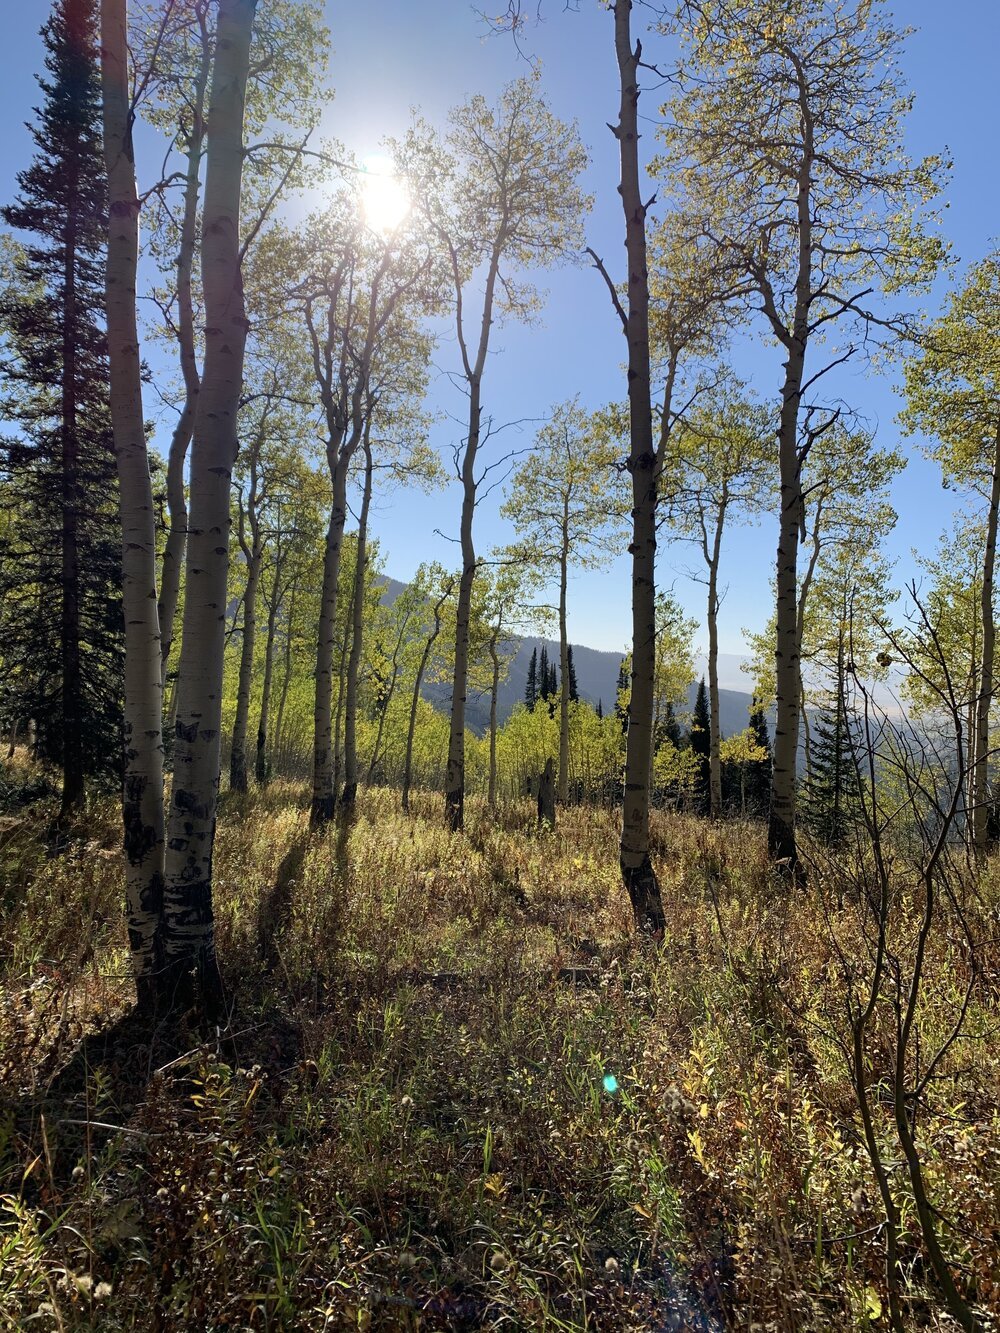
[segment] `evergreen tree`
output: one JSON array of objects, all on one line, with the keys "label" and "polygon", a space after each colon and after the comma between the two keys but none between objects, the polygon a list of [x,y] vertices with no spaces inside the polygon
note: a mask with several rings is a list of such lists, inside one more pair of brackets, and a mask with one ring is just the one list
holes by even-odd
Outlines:
[{"label": "evergreen tree", "polygon": [[569,702],[579,702],[579,694],[578,685],[573,657],[573,650],[572,645],[569,645],[567,651],[567,671],[569,691]]},{"label": "evergreen tree", "polygon": [[750,814],[762,817],[767,814],[770,795],[771,779],[771,744],[765,712],[759,697],[755,694],[752,699],[749,718],[749,727],[756,745],[767,752],[767,759],[748,764],[745,785],[747,809]]},{"label": "evergreen tree", "polygon": [[550,688],[551,682],[550,669],[547,648],[543,643],[540,654],[538,670],[538,698],[547,702],[551,692]]},{"label": "evergreen tree", "polygon": [[539,695],[538,686],[538,651],[536,646],[531,654],[525,691],[525,703],[528,711],[533,712],[537,703]]},{"label": "evergreen tree", "polygon": [[860,813],[859,776],[854,755],[844,682],[844,647],[842,642],[838,653],[836,677],[830,705],[819,717],[814,725],[810,754],[810,764],[801,796],[803,822],[817,840],[832,849],[843,846]]},{"label": "evergreen tree", "polygon": [[596,710],[597,715],[598,719],[603,720],[604,715],[602,699],[599,698]]},{"label": "evergreen tree", "polygon": [[668,741],[676,748],[681,748],[682,734],[680,726],[677,720],[673,703],[669,699],[665,706],[664,714],[657,728],[656,743],[656,748]]},{"label": "evergreen tree", "polygon": [[629,668],[630,658],[626,656],[621,660],[616,685],[616,694],[615,713],[619,720],[623,736],[628,733],[628,702],[630,691],[630,679]]},{"label": "evergreen tree", "polygon": [[698,769],[693,789],[699,813],[707,813],[709,806],[710,780],[710,715],[708,697],[704,676],[702,677],[698,687],[689,736],[690,749],[698,759]]},{"label": "evergreen tree", "polygon": [[30,129],[37,149],[33,162],[17,176],[19,196],[0,210],[4,221],[30,238],[16,253],[0,297],[0,326],[5,344],[2,413],[16,431],[0,443],[7,516],[0,555],[3,651],[7,691],[4,707],[8,720],[34,717],[40,756],[63,767],[63,813],[83,806],[87,775],[116,772],[120,763],[121,675],[120,553],[108,391],[109,372],[103,321],[107,188],[102,151],[100,74],[97,59],[96,0],[58,0],[42,31],[47,75],[38,77],[44,100]]},{"label": "evergreen tree", "polygon": [[539,658],[539,697],[548,702],[548,698],[552,691],[552,672],[548,662],[548,648],[543,644],[541,648],[541,654]]}]

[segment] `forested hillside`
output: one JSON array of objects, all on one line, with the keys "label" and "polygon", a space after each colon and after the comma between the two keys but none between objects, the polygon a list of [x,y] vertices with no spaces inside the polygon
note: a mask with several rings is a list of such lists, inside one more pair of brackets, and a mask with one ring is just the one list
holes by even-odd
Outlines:
[{"label": "forested hillside", "polygon": [[512,1330],[752,1333],[1000,1329],[1000,798],[997,782],[996,564],[1000,500],[1000,263],[994,93],[1000,10],[884,0],[513,0],[490,14],[464,4],[341,6],[330,0],[42,0],[4,9],[6,134],[0,138],[0,1330]]}]

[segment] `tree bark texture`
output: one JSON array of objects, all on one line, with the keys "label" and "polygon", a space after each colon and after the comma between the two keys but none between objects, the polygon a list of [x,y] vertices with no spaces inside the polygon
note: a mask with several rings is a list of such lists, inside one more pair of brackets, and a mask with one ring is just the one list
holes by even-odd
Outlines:
[{"label": "tree bark texture", "polygon": [[630,446],[628,469],[632,483],[632,672],[626,745],[620,866],[638,928],[651,933],[663,932],[665,921],[659,887],[649,854],[650,796],[655,664],[655,578],[657,462],[654,450],[651,399],[649,333],[649,296],[645,224],[646,208],[642,201],[638,154],[638,65],[642,46],[632,46],[630,24],[632,0],[615,0],[614,11],[616,52],[621,90],[619,121],[613,131],[619,144],[621,180],[619,188],[624,212],[628,270],[627,299],[628,390],[630,421]]},{"label": "tree bark texture", "polygon": [[365,461],[362,500],[359,516],[353,607],[353,621],[351,645],[348,660],[345,687],[344,749],[345,780],[340,802],[346,807],[356,804],[358,781],[357,729],[358,691],[364,639],[364,607],[365,575],[367,560],[367,527],[372,489],[373,469],[371,449],[366,435],[363,446]]},{"label": "tree bark texture", "polygon": [[313,785],[310,823],[315,828],[322,827],[334,817],[336,792],[333,737],[333,668],[340,569],[347,510],[346,486],[349,457],[336,454],[331,464],[332,501],[325,546],[318,634],[316,680],[314,706]]},{"label": "tree bark texture", "polygon": [[196,411],[191,456],[189,529],[187,547],[183,633],[178,673],[178,699],[164,897],[166,961],[179,1008],[198,1001],[208,1017],[220,1017],[224,999],[216,955],[212,898],[212,864],[219,779],[224,642],[229,558],[231,477],[237,451],[237,416],[242,384],[247,325],[241,272],[240,211],[243,158],[243,118],[256,0],[220,0],[210,102],[202,249],[202,281],[205,309],[205,358]]},{"label": "tree bark texture", "polygon": [[153,1008],[162,983],[161,918],[163,902],[164,828],[161,658],[156,596],[156,545],[155,516],[143,415],[140,354],[136,316],[136,275],[138,256],[139,205],[135,180],[128,75],[128,44],[125,0],[101,0],[101,27],[104,148],[109,185],[109,222],[106,299],[112,427],[119,483],[125,646],[122,804],[129,945],[140,1008]]}]

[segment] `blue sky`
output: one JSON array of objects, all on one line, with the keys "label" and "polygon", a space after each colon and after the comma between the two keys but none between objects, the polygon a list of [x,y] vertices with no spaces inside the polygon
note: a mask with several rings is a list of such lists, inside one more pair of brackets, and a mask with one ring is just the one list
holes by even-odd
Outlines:
[{"label": "blue sky", "polygon": [[[375,152],[384,136],[401,133],[415,105],[430,121],[441,121],[448,108],[475,91],[490,96],[525,68],[509,40],[484,36],[482,23],[466,0],[381,0],[378,5],[348,5],[331,0],[327,7],[334,48],[330,79],[337,92],[325,128],[360,156]],[[963,267],[988,250],[1000,202],[996,141],[995,62],[1000,45],[1000,3],[981,0],[943,6],[939,0],[898,0],[896,14],[917,30],[907,43],[902,67],[917,99],[907,127],[910,150],[917,154],[949,150],[955,163],[942,224]],[[553,404],[577,394],[592,408],[623,395],[623,342],[599,277],[582,266],[539,275],[549,298],[539,327],[498,329],[484,385],[484,405],[497,422],[544,417]],[[605,123],[616,115],[617,95],[610,15],[593,0],[580,0],[578,12],[565,11],[562,0],[548,0],[545,22],[528,35],[542,66],[543,88],[557,115],[576,120],[592,156],[586,186],[596,197],[587,237],[617,277],[623,258],[616,147]],[[5,57],[0,100],[6,132],[0,141],[0,196],[10,198],[15,172],[29,161],[31,145],[23,123],[39,96],[32,77],[42,62],[38,29],[48,9],[42,0],[15,5],[6,3],[2,23]],[[768,615],[776,525],[766,512],[756,526],[733,531],[726,545],[724,579],[730,588],[720,616],[721,649],[729,654],[742,652],[742,629],[759,627]],[[454,548],[433,533],[457,531],[458,495],[454,490],[426,498],[400,492],[373,517],[391,575],[405,580],[424,558],[454,563]],[[911,440],[903,445],[913,459],[893,491],[901,522],[887,544],[901,584],[912,575],[911,546],[928,552],[953,511],[956,497],[941,490],[937,474]],[[628,564],[623,558],[575,579],[571,589],[571,638],[594,647],[618,650],[629,640]],[[840,376],[836,390],[877,429],[880,444],[897,443],[896,400],[891,382],[859,367]],[[661,546],[661,578],[701,620],[704,589],[684,575],[697,564],[690,548]],[[734,357],[735,368],[766,398],[777,393],[781,371],[779,350],[756,345]],[[435,405],[460,417],[464,404],[443,373],[456,367],[456,347],[444,340],[436,351]],[[493,509],[477,516],[477,546],[483,550],[511,535]],[[445,450],[458,436],[458,427],[446,420],[436,427],[436,440]],[[657,97],[649,93],[641,110],[654,117]],[[531,442],[531,426],[514,443],[520,448]],[[645,147],[653,151],[653,126]]]}]

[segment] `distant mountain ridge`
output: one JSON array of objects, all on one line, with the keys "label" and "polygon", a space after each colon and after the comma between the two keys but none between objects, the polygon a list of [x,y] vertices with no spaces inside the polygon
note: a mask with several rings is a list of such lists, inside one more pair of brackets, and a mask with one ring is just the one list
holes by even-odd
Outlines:
[{"label": "distant mountain ridge", "polygon": [[[573,642],[573,660],[580,697],[594,706],[601,702],[606,713],[614,709],[616,699],[618,674],[623,653],[595,649]],[[559,662],[559,641],[540,637],[510,636],[516,646],[507,675],[498,690],[498,718],[501,725],[524,697],[532,651],[546,649],[551,661]],[[720,719],[722,734],[726,736],[742,731],[748,724],[752,692],[720,687]],[[486,731],[489,718],[489,695],[479,696],[470,692],[467,708],[468,726],[479,735]],[[450,691],[446,683],[425,686],[424,696],[437,707],[445,710],[450,702]],[[407,585],[383,576],[385,586],[382,601],[389,606]],[[725,654],[725,678],[730,678],[740,659]],[[697,685],[694,681],[688,692],[688,709],[693,708]]]}]

